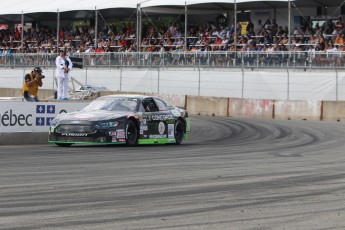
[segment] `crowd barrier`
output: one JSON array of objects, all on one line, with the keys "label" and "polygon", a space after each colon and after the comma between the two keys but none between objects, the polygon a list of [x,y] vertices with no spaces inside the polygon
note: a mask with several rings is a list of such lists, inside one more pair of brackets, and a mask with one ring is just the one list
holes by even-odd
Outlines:
[{"label": "crowd barrier", "polygon": [[[195,96],[154,94],[165,99],[176,106],[183,107],[188,110],[190,115],[220,116],[233,117],[260,118],[271,119],[294,120],[333,121],[341,121],[345,120],[345,102],[341,101],[336,102],[332,101],[287,101],[279,100],[224,98],[212,97],[205,97]],[[47,139],[49,124],[50,120],[58,114],[64,112],[70,112],[83,108],[90,101],[70,101],[64,102],[54,100],[50,101],[37,103],[16,101],[0,101],[0,145],[37,144],[47,144]],[[119,93],[106,91],[99,94],[104,95]]]},{"label": "crowd barrier", "polygon": [[[252,51],[248,50],[244,51],[207,51],[185,52],[177,50],[169,52],[118,52],[96,53],[74,53],[70,57],[77,57],[83,60],[80,64],[86,68],[95,67],[143,67],[148,68],[161,67],[203,67],[201,68],[230,67],[239,68],[239,67],[262,68],[270,67],[275,68],[285,67],[292,68],[345,68],[345,52],[336,50],[326,51],[301,51],[297,50],[291,51]],[[51,67],[55,67],[55,60],[58,54],[54,53],[8,53],[0,55],[0,66],[9,67],[20,67],[41,66],[46,68]]]}]

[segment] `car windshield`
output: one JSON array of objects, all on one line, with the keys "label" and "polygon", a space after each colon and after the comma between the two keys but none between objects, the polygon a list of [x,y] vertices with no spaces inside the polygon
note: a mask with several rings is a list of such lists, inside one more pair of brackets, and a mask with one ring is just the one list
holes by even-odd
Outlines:
[{"label": "car windshield", "polygon": [[81,110],[84,112],[94,111],[98,110],[117,111],[135,112],[139,101],[139,99],[135,98],[115,97],[106,97],[102,98],[99,98],[93,101],[83,109]]}]

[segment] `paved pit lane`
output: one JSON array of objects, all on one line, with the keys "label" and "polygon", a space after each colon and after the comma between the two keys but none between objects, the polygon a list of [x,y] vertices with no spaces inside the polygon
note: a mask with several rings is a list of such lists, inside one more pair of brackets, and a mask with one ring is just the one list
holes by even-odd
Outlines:
[{"label": "paved pit lane", "polygon": [[79,230],[110,229],[203,229],[207,230],[216,229],[345,229],[345,123],[327,122],[262,120],[196,116],[192,118],[192,134],[190,140],[179,146],[174,145],[125,147],[121,146],[73,146],[69,148],[62,148],[51,144],[28,146],[0,146],[0,229],[13,230],[50,229],[75,229]]}]

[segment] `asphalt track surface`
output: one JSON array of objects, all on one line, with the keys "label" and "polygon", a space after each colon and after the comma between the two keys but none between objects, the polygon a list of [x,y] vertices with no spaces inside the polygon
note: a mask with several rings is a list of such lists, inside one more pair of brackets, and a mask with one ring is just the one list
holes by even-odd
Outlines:
[{"label": "asphalt track surface", "polygon": [[345,229],[345,125],[337,122],[325,122],[262,120],[196,116],[192,118],[192,138],[179,146],[163,145],[129,147],[117,146],[73,146],[69,148],[62,148],[50,144],[29,146],[0,146],[0,229],[13,230],[52,229],[192,229],[332,229]]}]

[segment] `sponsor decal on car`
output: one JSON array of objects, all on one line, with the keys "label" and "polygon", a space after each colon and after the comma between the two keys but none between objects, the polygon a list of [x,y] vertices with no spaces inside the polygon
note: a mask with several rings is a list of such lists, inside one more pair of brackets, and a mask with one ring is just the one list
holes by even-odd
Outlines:
[{"label": "sponsor decal on car", "polygon": [[147,131],[148,130],[148,126],[140,126],[140,130],[144,130]]},{"label": "sponsor decal on car", "polygon": [[168,120],[164,122],[168,123],[166,124],[175,124],[175,120]]},{"label": "sponsor decal on car", "polygon": [[174,124],[168,124],[168,138],[174,138]]},{"label": "sponsor decal on car", "polygon": [[149,138],[153,139],[158,138],[165,138],[168,136],[166,135],[162,134],[164,135],[149,135]]},{"label": "sponsor decal on car", "polygon": [[165,130],[165,126],[163,122],[160,122],[158,126],[159,135],[160,133],[161,135],[164,134]]},{"label": "sponsor decal on car", "polygon": [[89,135],[85,133],[63,133],[60,135],[64,136],[68,136],[81,137],[85,137]]},{"label": "sponsor decal on car", "polygon": [[189,133],[190,131],[190,118],[186,118],[186,133]]},{"label": "sponsor decal on car", "polygon": [[109,136],[116,136],[117,135],[116,131],[109,131]]},{"label": "sponsor decal on car", "polygon": [[117,138],[122,138],[122,139],[126,137],[125,134],[125,130],[124,129],[120,129],[118,130],[117,131]]},{"label": "sponsor decal on car", "polygon": [[148,121],[162,121],[171,120],[175,119],[173,117],[173,115],[147,115],[143,117]]}]

